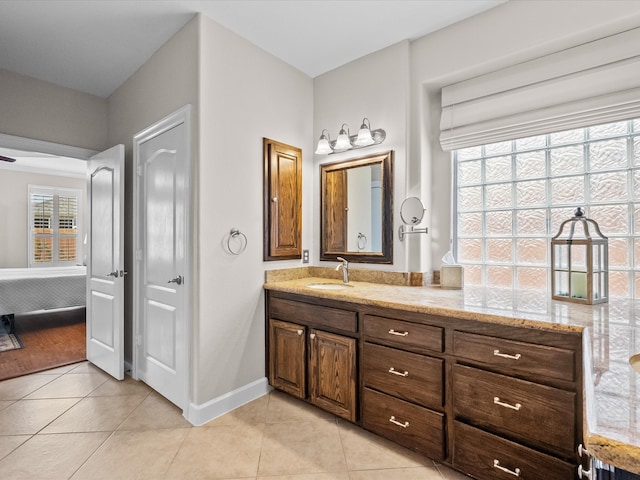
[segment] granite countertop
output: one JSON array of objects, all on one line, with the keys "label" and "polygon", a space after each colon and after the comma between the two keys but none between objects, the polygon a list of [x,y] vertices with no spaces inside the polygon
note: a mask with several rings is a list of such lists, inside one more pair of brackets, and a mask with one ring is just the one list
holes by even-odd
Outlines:
[{"label": "granite countertop", "polygon": [[499,288],[467,287],[463,290],[447,290],[434,286],[422,287],[350,281],[353,286],[335,290],[320,290],[308,286],[315,283],[342,283],[338,280],[321,277],[288,278],[267,275],[266,289],[368,305],[502,324],[557,331],[577,332],[583,334],[583,343],[585,398],[585,412],[584,445],[590,454],[604,462],[635,473],[640,473],[640,374],[633,370],[628,361],[631,356],[640,352],[640,301],[613,299],[608,303],[590,306],[552,300],[546,292]]}]

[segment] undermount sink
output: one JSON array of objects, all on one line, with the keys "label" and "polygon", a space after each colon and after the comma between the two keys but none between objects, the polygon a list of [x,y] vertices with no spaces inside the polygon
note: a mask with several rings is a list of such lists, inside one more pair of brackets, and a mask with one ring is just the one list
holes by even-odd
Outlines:
[{"label": "undermount sink", "polygon": [[632,355],[629,359],[629,363],[633,369],[640,373],[640,354]]},{"label": "undermount sink", "polygon": [[337,283],[313,283],[308,285],[309,288],[324,290],[340,290],[353,287],[351,284]]}]

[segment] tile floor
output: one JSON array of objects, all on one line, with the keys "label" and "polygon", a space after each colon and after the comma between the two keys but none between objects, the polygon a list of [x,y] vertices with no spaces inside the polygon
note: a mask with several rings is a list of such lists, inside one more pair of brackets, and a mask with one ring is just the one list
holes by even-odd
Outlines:
[{"label": "tile floor", "polygon": [[165,480],[188,479],[385,480],[460,480],[469,478],[384,440],[320,410],[277,392],[273,392],[200,427],[192,427],[177,408],[143,384],[129,379],[116,382],[88,362],[69,366],[0,382],[0,476],[3,480],[24,479],[92,479],[142,479]]}]

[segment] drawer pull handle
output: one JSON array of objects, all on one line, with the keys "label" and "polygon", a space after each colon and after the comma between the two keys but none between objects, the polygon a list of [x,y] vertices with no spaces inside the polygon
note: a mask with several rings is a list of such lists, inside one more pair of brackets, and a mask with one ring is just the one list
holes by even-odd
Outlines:
[{"label": "drawer pull handle", "polygon": [[579,464],[578,469],[578,477],[581,479],[585,478],[590,479],[592,479],[592,470],[585,470],[583,466]]},{"label": "drawer pull handle", "polygon": [[494,350],[492,355],[496,356],[509,359],[517,360],[521,358],[521,354],[519,353],[513,355],[501,353],[500,354],[500,350]]},{"label": "drawer pull handle", "polygon": [[389,422],[390,422],[403,428],[407,428],[410,425],[408,421],[406,421],[403,423],[400,422],[395,419],[395,416],[391,416],[389,420]]},{"label": "drawer pull handle", "polygon": [[390,367],[388,371],[388,372],[398,376],[407,377],[409,373],[408,371],[404,371],[404,373],[401,372],[394,369],[394,367]]},{"label": "drawer pull handle", "polygon": [[511,470],[507,468],[501,466],[499,460],[495,459],[494,458],[493,466],[498,469],[504,472],[517,477],[520,477],[521,471],[519,468],[514,469],[516,470]]},{"label": "drawer pull handle", "polygon": [[393,329],[390,329],[388,333],[392,335],[400,336],[404,337],[408,335],[410,333],[406,331],[404,332],[398,332]]},{"label": "drawer pull handle", "polygon": [[522,406],[519,402],[514,405],[512,405],[508,403],[502,402],[499,397],[494,397],[493,402],[494,404],[499,405],[503,407],[512,409],[518,411]]}]

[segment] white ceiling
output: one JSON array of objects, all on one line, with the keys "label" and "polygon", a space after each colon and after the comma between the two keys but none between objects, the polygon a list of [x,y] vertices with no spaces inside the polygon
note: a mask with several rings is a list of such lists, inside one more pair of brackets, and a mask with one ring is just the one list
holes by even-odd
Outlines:
[{"label": "white ceiling", "polygon": [[0,67],[15,72],[106,98],[143,64],[166,41],[198,12],[202,13],[312,77],[319,75],[365,55],[406,39],[412,40],[501,4],[504,0],[223,0],[0,0]]}]

